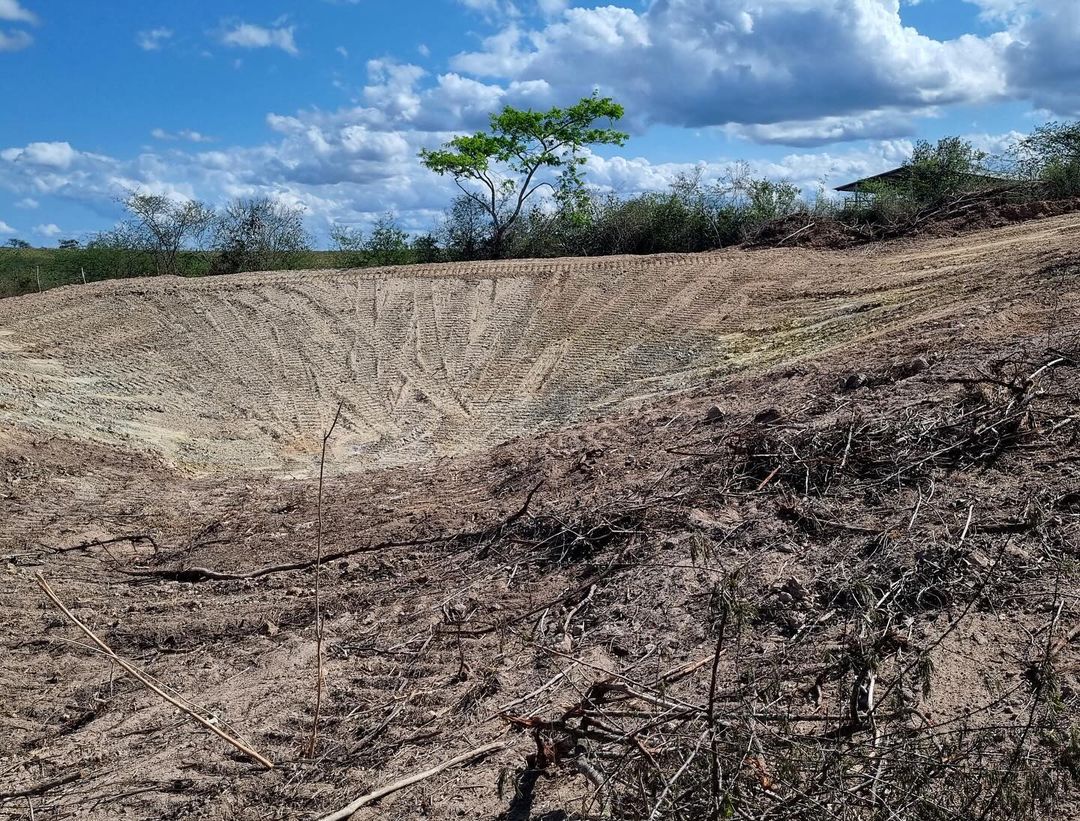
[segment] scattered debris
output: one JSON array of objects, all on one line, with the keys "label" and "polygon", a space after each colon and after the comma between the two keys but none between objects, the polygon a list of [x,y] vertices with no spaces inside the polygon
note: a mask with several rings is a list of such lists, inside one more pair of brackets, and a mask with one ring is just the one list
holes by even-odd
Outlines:
[{"label": "scattered debris", "polygon": [[[984,282],[966,272],[925,274],[926,316],[857,314],[866,338],[832,338],[826,353],[798,348],[798,334],[828,335],[828,327],[798,328],[773,346],[775,368],[723,374],[592,420],[425,462],[326,477],[322,529],[313,479],[183,473],[133,449],[6,429],[0,455],[6,556],[32,556],[35,567],[7,560],[0,603],[0,723],[5,731],[0,816],[26,817],[28,790],[38,817],[174,819],[211,816],[315,818],[353,806],[380,818],[816,819],[946,818],[967,821],[1069,817],[1080,804],[1075,771],[1080,703],[1077,579],[1080,444],[1080,267],[1024,271],[1010,258],[1011,278]],[[313,590],[320,584],[326,680],[316,757],[302,755],[312,718]],[[112,650],[70,639],[64,616],[43,605],[33,574],[39,570],[64,586],[67,611]],[[201,731],[243,725],[275,769],[256,770],[239,747],[223,758]],[[198,700],[207,727],[142,687],[121,660]],[[104,533],[147,537],[54,552]],[[849,306],[860,283],[839,282],[824,296]],[[868,381],[857,393],[842,389],[855,364]],[[723,397],[723,420],[701,424],[714,398]]]}]

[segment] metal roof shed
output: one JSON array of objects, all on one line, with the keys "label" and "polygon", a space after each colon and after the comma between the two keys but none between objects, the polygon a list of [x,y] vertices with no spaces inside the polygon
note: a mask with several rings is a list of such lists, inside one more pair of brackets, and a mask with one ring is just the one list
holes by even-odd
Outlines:
[{"label": "metal roof shed", "polygon": [[[895,184],[899,187],[905,184],[910,178],[910,169],[902,166],[882,173],[857,180],[835,188],[835,191],[854,194],[854,201],[858,202],[864,197],[871,196],[865,189],[866,184],[872,182],[883,182]],[[973,173],[964,175],[975,185],[994,185],[1012,181],[1007,178],[986,173]]]}]

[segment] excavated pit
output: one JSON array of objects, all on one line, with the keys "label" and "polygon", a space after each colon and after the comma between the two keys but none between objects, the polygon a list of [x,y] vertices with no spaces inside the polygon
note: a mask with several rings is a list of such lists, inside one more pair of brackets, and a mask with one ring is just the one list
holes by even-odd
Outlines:
[{"label": "excavated pit", "polygon": [[[712,788],[709,767],[693,765],[716,701],[721,769],[738,815],[812,818],[846,800],[849,817],[1075,818],[1080,804],[1074,772],[1080,680],[1077,409],[1080,404],[1080,218],[1074,215],[944,239],[844,251],[777,250],[657,257],[109,282],[0,302],[0,818],[317,819],[376,789],[477,749],[501,746],[362,808],[356,819],[651,817],[678,778],[682,817],[695,817]],[[108,645],[276,763],[266,772],[118,669],[42,594],[37,575]],[[324,430],[343,399],[326,478],[312,479]],[[875,721],[859,721],[862,669],[876,685]],[[628,812],[612,813],[582,764],[602,774]],[[317,754],[304,752],[317,721]]]},{"label": "excavated pit", "polygon": [[1079,224],[1073,216],[991,232],[959,246],[948,240],[844,252],[795,250],[462,264],[385,269],[267,273],[188,280],[172,278],[114,281],[0,302],[0,422],[7,426],[147,451],[187,470],[239,472],[261,469],[308,475],[316,463],[322,433],[341,400],[343,421],[334,439],[334,470],[353,470],[468,452],[541,428],[591,418],[626,402],[682,389],[713,375],[759,367],[820,352],[841,343],[881,334],[953,309],[1022,267],[1030,271],[1075,247]]}]

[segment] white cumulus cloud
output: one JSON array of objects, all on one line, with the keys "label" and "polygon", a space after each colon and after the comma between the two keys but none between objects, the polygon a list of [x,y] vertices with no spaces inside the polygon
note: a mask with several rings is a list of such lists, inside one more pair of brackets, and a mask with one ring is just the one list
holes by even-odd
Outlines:
[{"label": "white cumulus cloud", "polygon": [[28,32],[20,30],[0,30],[0,53],[5,52],[15,52],[29,47],[33,42],[33,38]]},{"label": "white cumulus cloud", "polygon": [[1080,2],[1073,0],[1033,0],[1020,5],[1019,12],[1022,16],[1016,26],[1014,39],[1006,51],[1008,79],[1015,94],[1028,99],[1036,106],[1066,117],[1080,116]]},{"label": "white cumulus cloud", "polygon": [[10,148],[0,151],[0,158],[11,163],[20,163],[48,168],[65,169],[69,167],[76,156],[76,152],[68,142],[33,142],[22,148]]},{"label": "white cumulus cloud", "polygon": [[38,23],[38,19],[36,15],[21,5],[19,0],[0,0],[0,20],[21,23],[25,23],[33,25]]},{"label": "white cumulus cloud", "polygon": [[825,118],[851,118],[866,128],[844,127],[837,121],[822,129],[821,141],[881,136],[887,118],[904,130],[903,120],[932,106],[993,101],[1008,96],[1002,57],[1012,38],[1003,32],[984,37],[969,35],[946,41],[935,40],[901,23],[898,0],[770,0],[654,0],[644,12],[617,6],[565,9],[557,20],[528,31],[514,20],[484,42],[481,49],[456,55],[451,64],[456,70],[502,81],[542,80],[553,86],[557,99],[574,99],[597,88],[616,97],[641,128],[653,123],[690,127],[737,125],[774,127],[774,133],[793,129],[795,142],[810,142],[811,122]]},{"label": "white cumulus cloud", "polygon": [[160,27],[152,29],[140,31],[136,34],[135,41],[138,47],[146,51],[155,51],[161,49],[164,44],[174,36],[174,32],[170,29],[165,27]]},{"label": "white cumulus cloud", "polygon": [[153,128],[150,135],[155,139],[163,141],[183,141],[195,143],[210,143],[215,142],[215,138],[190,129],[185,129],[175,132],[170,132],[161,128]]},{"label": "white cumulus cloud", "polygon": [[729,174],[745,169],[755,176],[791,182],[811,196],[822,183],[828,188],[895,167],[910,156],[913,144],[907,140],[885,140],[875,142],[864,148],[831,152],[791,153],[778,160],[758,160],[743,162],[732,158],[709,161],[655,163],[644,157],[619,156],[607,158],[596,155],[589,155],[585,168],[588,185],[602,192],[632,194],[665,190],[679,175],[700,174],[704,185],[719,181]]},{"label": "white cumulus cloud", "polygon": [[266,27],[244,22],[239,22],[232,25],[221,34],[221,43],[230,46],[244,48],[277,48],[291,55],[295,56],[299,54],[294,35],[295,26]]}]

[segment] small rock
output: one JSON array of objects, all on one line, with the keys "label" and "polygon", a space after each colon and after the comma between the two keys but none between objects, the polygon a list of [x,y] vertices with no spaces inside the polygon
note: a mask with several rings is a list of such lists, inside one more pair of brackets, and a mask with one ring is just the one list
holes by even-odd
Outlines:
[{"label": "small rock", "polygon": [[726,416],[725,411],[718,405],[714,404],[707,409],[704,418],[704,424],[714,424],[723,421]]},{"label": "small rock", "polygon": [[702,530],[723,533],[740,523],[742,519],[738,511],[732,508],[725,508],[713,514],[696,508],[689,513],[688,520],[691,525]]},{"label": "small rock", "polygon": [[770,407],[761,411],[755,416],[753,421],[758,424],[766,425],[773,424],[779,421],[783,418],[783,414],[775,407]]},{"label": "small rock", "polygon": [[868,377],[865,373],[859,372],[853,372],[846,375],[841,381],[841,389],[846,392],[854,391],[866,385],[868,381]]},{"label": "small rock", "polygon": [[691,524],[703,530],[723,530],[722,526],[718,521],[708,514],[698,509],[694,509],[689,514],[688,519]]},{"label": "small rock", "polygon": [[806,601],[809,597],[809,592],[803,584],[798,580],[792,577],[788,579],[783,586],[782,590],[788,594],[794,600],[800,602]]},{"label": "small rock", "polygon": [[892,376],[897,379],[905,379],[913,376],[926,370],[930,367],[930,363],[928,359],[922,356],[918,356],[909,360],[904,361],[892,367]]},{"label": "small rock", "polygon": [[908,361],[904,367],[905,371],[911,375],[927,370],[930,366],[930,362],[923,356],[918,356]]},{"label": "small rock", "polygon": [[272,637],[276,636],[279,632],[279,627],[271,621],[266,621],[263,626],[263,634]]}]

